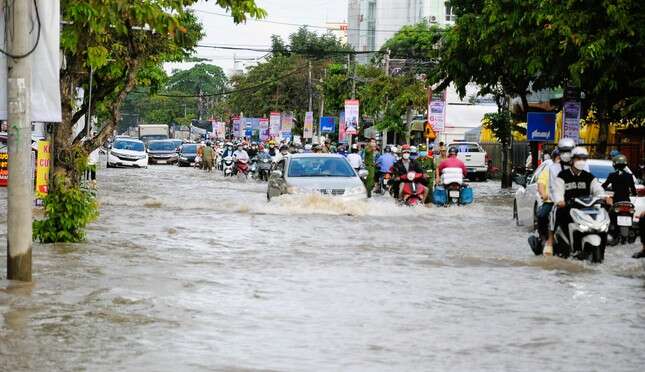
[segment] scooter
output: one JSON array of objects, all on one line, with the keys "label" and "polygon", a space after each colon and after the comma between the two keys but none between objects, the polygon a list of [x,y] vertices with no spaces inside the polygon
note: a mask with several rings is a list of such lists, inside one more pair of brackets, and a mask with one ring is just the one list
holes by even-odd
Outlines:
[{"label": "scooter", "polygon": [[223,159],[222,166],[222,170],[223,174],[225,177],[234,175],[233,174],[233,170],[234,166],[233,158],[230,156],[228,156]]},{"label": "scooter", "polygon": [[239,178],[247,178],[249,173],[250,169],[248,162],[245,160],[239,160],[239,158],[235,164],[235,173],[238,177]]},{"label": "scooter", "polygon": [[572,256],[580,260],[585,260],[589,259],[592,263],[601,263],[604,259],[604,255],[607,242],[608,231],[610,224],[610,217],[606,210],[602,205],[602,199],[593,197],[581,197],[567,203],[571,206],[570,213],[572,221],[568,226],[568,233],[559,226],[555,229],[554,254],[564,258]]},{"label": "scooter", "polygon": [[411,171],[406,174],[399,177],[400,182],[403,183],[402,193],[401,198],[401,202],[405,205],[409,206],[413,206],[422,205],[424,202],[424,195],[426,191],[426,187],[421,183],[425,177],[423,173],[419,173]]},{"label": "scooter", "polygon": [[463,180],[463,171],[459,168],[445,168],[442,173],[441,178],[441,183],[444,187],[446,191],[447,195],[447,201],[446,206],[451,205],[461,205],[461,196],[462,190],[465,186]]},{"label": "scooter", "polygon": [[630,202],[625,201],[623,202],[616,202],[611,207],[611,211],[616,217],[616,226],[611,226],[612,231],[609,235],[609,245],[632,243],[636,240],[636,232],[633,228],[633,221],[635,210],[634,204]]}]

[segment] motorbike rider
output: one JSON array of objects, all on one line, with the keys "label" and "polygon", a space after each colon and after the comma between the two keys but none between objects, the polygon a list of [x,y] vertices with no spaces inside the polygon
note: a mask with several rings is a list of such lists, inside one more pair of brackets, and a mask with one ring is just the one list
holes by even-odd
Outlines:
[{"label": "motorbike rider", "polygon": [[278,149],[276,147],[275,141],[271,140],[270,139],[268,146],[269,144],[269,154],[272,158],[273,157],[278,153]]},{"label": "motorbike rider", "polygon": [[362,168],[363,164],[363,161],[359,153],[358,145],[354,144],[351,149],[351,153],[347,155],[347,159],[352,167],[353,168],[357,171]]},{"label": "motorbike rider", "polygon": [[259,152],[260,151],[257,143],[256,142],[252,142],[250,147],[247,150],[247,152],[250,158],[253,159]]},{"label": "motorbike rider", "polygon": [[550,166],[554,163],[559,163],[560,161],[559,151],[556,147],[552,152],[549,159],[545,161],[546,163],[538,177],[537,185],[538,193],[542,203],[537,211],[538,233],[538,237],[532,236],[529,237],[529,244],[535,255],[542,255],[544,250],[544,246],[548,244],[552,247],[552,241],[549,241],[549,221],[551,213],[553,207],[553,203],[550,197],[549,190]]},{"label": "motorbike rider", "polygon": [[[637,194],[634,181],[634,176],[627,169],[627,160],[626,156],[619,154],[612,159],[613,166],[616,171],[609,174],[606,180],[602,185],[603,189],[607,190],[610,189],[613,191],[612,203],[623,202],[631,202],[630,196],[636,196]],[[611,226],[615,227],[617,223],[617,216],[611,208],[610,210]]]},{"label": "motorbike rider", "polygon": [[567,203],[576,198],[588,196],[598,197],[602,196],[605,192],[600,183],[592,174],[585,170],[587,166],[588,153],[586,149],[582,147],[575,147],[571,152],[571,167],[563,170],[559,173],[554,184],[551,197],[555,206],[555,226],[561,227],[563,231],[568,232],[568,226],[571,221],[570,211],[571,207]]},{"label": "motorbike rider", "polygon": [[[554,201],[554,191],[556,183],[557,182],[559,173],[563,170],[570,169],[572,158],[571,154],[576,145],[574,140],[570,138],[561,138],[557,146],[560,162],[555,162],[549,166],[549,182],[548,191],[550,200]],[[553,246],[556,216],[555,214],[557,208],[552,208],[549,225],[549,235],[546,245],[545,243],[543,254],[549,256],[553,254]]]},{"label": "motorbike rider", "polygon": [[423,169],[417,161],[410,158],[410,145],[403,145],[401,149],[402,153],[402,158],[393,164],[391,172],[394,178],[391,181],[391,190],[393,190],[396,198],[400,200],[401,194],[402,182],[398,180],[401,176],[406,174],[411,171],[418,173],[423,173]]},{"label": "motorbike rider", "polygon": [[236,164],[236,169],[235,173],[237,173],[238,163],[240,162],[244,162],[248,163],[250,160],[248,153],[244,150],[244,146],[241,142],[239,145],[238,143],[237,150],[232,154],[233,159]]},{"label": "motorbike rider", "polygon": [[390,170],[396,161],[396,159],[392,153],[391,146],[386,146],[383,154],[379,156],[376,160],[377,172],[377,177],[379,188],[381,184],[380,179],[386,175]]},{"label": "motorbike rider", "polygon": [[416,160],[421,166],[423,169],[428,181],[426,186],[429,188],[429,192],[430,194],[433,190],[434,181],[436,176],[435,175],[436,170],[435,161],[431,154],[427,151],[425,145],[420,145],[419,147],[420,153],[419,151],[419,156]]},{"label": "motorbike rider", "polygon": [[458,151],[457,147],[451,147],[448,151],[448,158],[441,161],[438,168],[438,172],[436,172],[436,183],[440,185],[440,177],[444,169],[449,168],[460,168],[462,171],[462,176],[465,178],[467,174],[467,169],[464,163],[457,157]]}]

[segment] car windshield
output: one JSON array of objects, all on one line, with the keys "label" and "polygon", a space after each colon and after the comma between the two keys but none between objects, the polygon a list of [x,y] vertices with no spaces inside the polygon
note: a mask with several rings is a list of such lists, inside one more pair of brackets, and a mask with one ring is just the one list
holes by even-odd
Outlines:
[{"label": "car windshield", "polygon": [[304,158],[296,158],[291,160],[289,164],[288,177],[353,177],[355,174],[348,162],[343,158],[321,157],[308,157]]},{"label": "car windshield", "polygon": [[144,145],[142,142],[134,141],[116,141],[113,146],[114,149],[121,150],[143,151],[145,151],[144,149]]},{"label": "car windshield", "polygon": [[175,143],[172,141],[160,141],[158,142],[150,142],[148,146],[148,149],[152,151],[175,151],[176,147]]},{"label": "car windshield", "polygon": [[608,175],[614,171],[613,166],[610,164],[589,164],[589,169],[592,175],[598,179],[606,180],[608,177]]},{"label": "car windshield", "polygon": [[477,144],[452,144],[448,147],[453,148],[451,147],[455,147],[457,148],[459,153],[469,153],[482,152]]},{"label": "car windshield", "polygon": [[195,144],[186,144],[188,145],[183,145],[181,151],[184,154],[196,154],[197,150],[197,145]]}]

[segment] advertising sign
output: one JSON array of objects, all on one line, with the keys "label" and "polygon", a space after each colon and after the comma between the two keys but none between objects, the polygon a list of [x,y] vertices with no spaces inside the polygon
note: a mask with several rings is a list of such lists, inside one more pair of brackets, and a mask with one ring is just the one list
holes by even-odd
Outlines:
[{"label": "advertising sign", "polygon": [[281,123],[281,113],[279,112],[271,112],[269,122],[270,120],[270,134],[269,132],[270,137],[275,138],[279,137],[280,135]]},{"label": "advertising sign", "polygon": [[237,138],[241,137],[241,121],[242,121],[240,117],[234,117],[233,120],[233,135],[236,139]]},{"label": "advertising sign", "polygon": [[284,140],[290,141],[291,139],[293,124],[293,118],[291,114],[285,113],[282,115],[281,128],[281,138]]},{"label": "advertising sign", "polygon": [[[253,135],[253,118],[244,118],[244,137],[249,138],[251,138]],[[258,124],[258,129],[259,127],[259,122]]]},{"label": "advertising sign", "polygon": [[360,120],[359,113],[359,100],[345,100],[345,121],[346,125],[345,134],[348,135],[355,135],[358,133]]},{"label": "advertising sign", "polygon": [[555,129],[556,115],[555,113],[535,112],[529,112],[527,116],[527,136],[529,141],[553,141],[555,137]]},{"label": "advertising sign", "polygon": [[48,191],[49,177],[49,172],[51,161],[51,149],[50,142],[41,140],[42,141],[38,141],[38,151],[36,167],[36,193],[38,198],[43,198],[47,195]]},{"label": "advertising sign", "polygon": [[322,117],[321,116],[320,121],[319,133],[333,133],[335,130],[335,122],[334,117]]},{"label": "advertising sign", "polygon": [[307,139],[311,139],[313,136],[313,112],[309,111],[305,113],[305,117],[303,131],[303,138]]},{"label": "advertising sign", "polygon": [[5,148],[0,148],[0,187],[6,187],[8,184],[8,156],[7,147],[3,147]]},{"label": "advertising sign", "polygon": [[563,104],[563,117],[562,121],[563,127],[563,137],[572,138],[577,144],[579,141],[580,120],[581,108],[581,103],[576,101],[568,101]]},{"label": "advertising sign", "polygon": [[339,119],[339,142],[344,143],[346,143],[346,134],[345,129],[346,131],[345,113],[344,112],[340,112]]},{"label": "advertising sign", "polygon": [[269,139],[270,137],[270,132],[269,119],[265,118],[261,118],[260,120],[259,118],[259,137],[260,141],[265,141]]},{"label": "advertising sign", "polygon": [[446,105],[445,92],[437,93],[433,92],[429,95],[428,110],[428,122],[432,127],[435,133],[439,133],[444,131],[445,129]]}]

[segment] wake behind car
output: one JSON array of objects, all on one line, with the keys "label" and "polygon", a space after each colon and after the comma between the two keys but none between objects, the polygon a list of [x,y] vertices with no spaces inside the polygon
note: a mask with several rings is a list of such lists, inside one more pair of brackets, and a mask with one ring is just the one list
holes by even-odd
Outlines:
[{"label": "wake behind car", "polygon": [[178,157],[177,150],[177,146],[174,140],[153,140],[148,143],[148,149],[147,149],[149,160],[149,164],[173,164],[177,162]]},{"label": "wake behind car", "polygon": [[285,194],[308,194],[312,193],[333,196],[356,197],[366,197],[366,189],[360,177],[365,176],[364,171],[357,173],[343,155],[331,154],[304,153],[302,154],[293,154],[286,157],[283,170],[277,170],[272,173],[267,190],[267,200]]},{"label": "wake behind car", "polygon": [[110,147],[107,154],[107,167],[111,168],[119,166],[148,168],[148,155],[146,152],[144,143],[137,139],[122,137],[117,137]]}]

